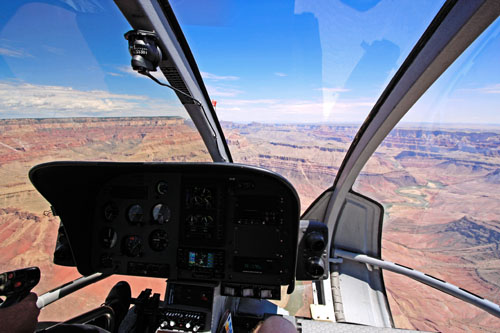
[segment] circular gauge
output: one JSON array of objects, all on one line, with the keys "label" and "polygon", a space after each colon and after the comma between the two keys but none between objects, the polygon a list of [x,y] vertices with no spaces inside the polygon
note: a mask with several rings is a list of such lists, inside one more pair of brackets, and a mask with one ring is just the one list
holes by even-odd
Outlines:
[{"label": "circular gauge", "polygon": [[186,222],[191,226],[192,226],[196,225],[199,221],[200,219],[200,215],[190,215],[186,218]]},{"label": "circular gauge", "polygon": [[119,213],[119,209],[117,205],[115,203],[111,202],[112,203],[108,203],[104,208],[104,217],[106,221],[112,221],[117,217]]},{"label": "circular gauge", "polygon": [[191,205],[195,208],[197,208],[210,209],[214,207],[214,199],[211,188],[199,187],[194,187],[192,190],[190,199],[189,200]]},{"label": "circular gauge", "polygon": [[201,217],[201,222],[203,226],[208,226],[212,225],[214,220],[213,221],[213,217],[209,215],[206,215]]},{"label": "circular gauge", "polygon": [[168,189],[168,184],[166,182],[162,181],[160,181],[157,185],[157,192],[161,195],[163,195],[167,193]]},{"label": "circular gauge", "polygon": [[132,235],[130,236],[126,236],[123,240],[122,245],[122,249],[125,255],[129,256],[130,257],[136,257],[140,255],[141,254],[142,246],[142,241],[140,237],[138,236]]},{"label": "circular gauge", "polygon": [[160,251],[164,250],[167,246],[168,244],[167,233],[163,230],[157,229],[152,232],[149,237],[149,244],[152,249],[156,251]]},{"label": "circular gauge", "polygon": [[153,221],[159,224],[163,224],[169,222],[171,216],[171,212],[168,206],[160,203],[154,206],[152,212],[153,217]]},{"label": "circular gauge", "polygon": [[101,240],[102,246],[109,249],[114,247],[116,245],[118,236],[117,235],[113,228],[109,227],[105,227],[102,231],[101,236]]},{"label": "circular gauge", "polygon": [[144,213],[143,209],[140,205],[136,204],[132,206],[131,206],[128,211],[128,218],[131,223],[136,224],[141,223],[143,220]]}]

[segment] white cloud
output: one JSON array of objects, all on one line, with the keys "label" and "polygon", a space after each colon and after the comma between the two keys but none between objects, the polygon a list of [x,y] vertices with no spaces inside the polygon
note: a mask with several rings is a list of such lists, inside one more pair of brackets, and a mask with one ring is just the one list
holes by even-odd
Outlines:
[{"label": "white cloud", "polygon": [[0,82],[0,118],[25,117],[68,117],[91,116],[140,116],[169,115],[186,116],[185,112],[178,104],[158,99],[152,99],[148,96],[121,94],[115,94],[102,90],[87,91],[77,90],[70,87],[26,84],[28,83],[19,84],[7,82]]},{"label": "white cloud", "polygon": [[325,93],[334,93],[347,92],[351,90],[344,88],[333,88],[324,87],[316,89],[322,91]]},{"label": "white cloud", "polygon": [[285,77],[289,75],[286,74],[281,72],[275,72],[274,75],[281,77]]},{"label": "white cloud", "polygon": [[145,76],[143,75],[138,73],[137,71],[133,70],[131,66],[120,66],[116,68],[121,72],[132,76],[139,77],[143,78]]},{"label": "white cloud", "polygon": [[232,81],[239,80],[239,77],[235,76],[222,76],[202,71],[201,74],[204,79],[206,79],[216,81]]},{"label": "white cloud", "polygon": [[477,89],[478,90],[483,93],[490,94],[500,94],[500,84],[496,84],[492,85]]},{"label": "white cloud", "polygon": [[242,93],[240,90],[232,88],[227,88],[218,86],[206,85],[206,87],[208,91],[210,96],[215,98],[216,97],[233,97],[238,95]]},{"label": "white cloud", "polygon": [[[125,74],[143,79],[147,77],[146,76],[137,72],[130,66],[121,66],[117,67],[118,70],[119,71]],[[159,70],[159,67],[157,71],[151,71],[150,74],[154,77],[161,82],[168,83],[160,69]],[[119,76],[119,73],[114,73],[115,75],[113,76]],[[109,73],[107,74],[114,75],[110,73]]]},{"label": "white cloud", "polygon": [[47,51],[51,53],[56,55],[63,56],[65,55],[65,51],[64,49],[51,46],[47,45],[42,45],[43,48]]},{"label": "white cloud", "polygon": [[101,12],[104,10],[102,6],[98,0],[60,0],[63,2],[74,9],[75,11],[85,13],[96,13]]},{"label": "white cloud", "polygon": [[265,105],[276,104],[281,102],[281,100],[277,99],[227,99],[223,101],[226,103],[224,104],[231,105],[245,106],[248,105]]},{"label": "white cloud", "polygon": [[[283,123],[290,122],[302,123],[323,122],[362,122],[369,112],[375,101],[363,99],[344,100],[335,104],[331,104],[318,100],[291,100],[269,99],[258,99],[254,100],[244,99],[225,99],[218,102],[217,108],[217,112],[222,120],[235,121],[279,122]],[[329,108],[329,113],[325,116],[324,109]]]},{"label": "white cloud", "polygon": [[32,55],[21,49],[14,49],[10,48],[0,47],[0,55],[5,56],[19,58],[23,58],[32,57]]},{"label": "white cloud", "polygon": [[[160,99],[153,99],[147,96],[127,94],[116,94],[101,90],[85,91],[74,89],[70,87],[41,85],[0,81],[0,118],[25,117],[50,117],[113,116],[154,116],[163,115],[188,117],[186,113],[178,103],[170,102]],[[272,122],[295,122],[306,123],[327,121],[336,122],[362,121],[371,109],[373,101],[362,99],[338,101],[335,105],[328,105],[332,110],[326,119],[323,112],[326,104],[321,100],[259,99],[241,99],[223,98],[218,99],[217,112],[222,120]],[[225,95],[237,95],[240,91],[224,91]]]}]

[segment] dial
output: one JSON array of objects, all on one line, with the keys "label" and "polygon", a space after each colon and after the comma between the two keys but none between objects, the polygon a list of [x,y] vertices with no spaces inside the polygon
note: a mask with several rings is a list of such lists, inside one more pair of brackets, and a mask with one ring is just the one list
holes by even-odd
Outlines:
[{"label": "dial", "polygon": [[204,227],[208,227],[212,225],[214,220],[213,221],[213,217],[209,215],[205,215],[201,217],[201,223]]},{"label": "dial", "polygon": [[128,218],[130,222],[134,224],[138,224],[142,222],[143,220],[144,213],[143,209],[139,204],[135,204],[130,207],[128,211]]},{"label": "dial", "polygon": [[109,227],[105,227],[102,231],[101,236],[101,240],[102,246],[109,249],[114,247],[116,245],[118,236],[117,235],[113,228]]},{"label": "dial", "polygon": [[117,217],[119,213],[119,209],[117,205],[115,203],[111,202],[104,207],[104,217],[106,221],[112,221]]},{"label": "dial", "polygon": [[163,230],[157,229],[152,232],[149,237],[149,244],[152,249],[156,251],[161,251],[165,249],[168,245],[167,233]]},{"label": "dial", "polygon": [[191,226],[195,226],[199,221],[201,217],[201,215],[190,215],[186,218],[186,222]]},{"label": "dial", "polygon": [[210,209],[214,208],[214,201],[213,190],[209,188],[203,187],[194,187],[190,189],[188,197],[188,203],[190,207],[198,209]]},{"label": "dial", "polygon": [[214,220],[212,216],[210,215],[204,215],[198,214],[196,215],[189,215],[186,219],[186,221],[190,227],[209,227],[213,225]]},{"label": "dial", "polygon": [[168,189],[168,184],[164,181],[160,181],[157,185],[157,192],[161,195],[163,195],[167,193]]},{"label": "dial", "polygon": [[162,224],[169,222],[171,216],[171,212],[168,206],[160,203],[153,207],[152,216],[153,214],[153,220],[155,223]]},{"label": "dial", "polygon": [[141,254],[142,246],[142,240],[139,236],[133,235],[129,236],[126,236],[123,240],[122,246],[122,250],[124,254],[130,257],[136,257],[140,255]]}]

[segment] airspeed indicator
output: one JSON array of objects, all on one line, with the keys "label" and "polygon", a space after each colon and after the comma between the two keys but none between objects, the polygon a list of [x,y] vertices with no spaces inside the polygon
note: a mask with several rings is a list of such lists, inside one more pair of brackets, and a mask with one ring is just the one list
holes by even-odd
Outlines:
[{"label": "airspeed indicator", "polygon": [[158,229],[152,232],[149,237],[149,244],[151,248],[155,251],[161,251],[165,249],[168,245],[167,233],[164,230]]}]

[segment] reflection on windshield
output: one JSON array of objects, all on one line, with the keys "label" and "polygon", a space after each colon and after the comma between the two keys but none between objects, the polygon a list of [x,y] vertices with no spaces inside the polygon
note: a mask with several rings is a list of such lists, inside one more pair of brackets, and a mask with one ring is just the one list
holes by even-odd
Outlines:
[{"label": "reflection on windshield", "polygon": [[[500,20],[491,25],[431,88],[403,119],[402,123],[391,132],[368,162],[353,189],[380,201],[384,205],[385,213],[382,252],[383,258],[419,270],[500,304],[500,270],[498,266],[500,238],[500,208],[498,194],[500,190],[500,119],[498,111],[500,70],[490,63],[500,55]],[[466,303],[406,278],[383,272],[394,318],[398,327],[445,332],[496,331],[500,328],[497,318]]]},{"label": "reflection on windshield", "polygon": [[200,9],[185,6],[182,1],[173,1],[172,5],[200,67],[211,97],[217,101],[217,112],[220,119],[236,122],[295,123],[361,123],[392,76],[408,54],[441,5],[441,1],[403,1],[395,3],[391,1],[370,1],[368,6],[364,2],[342,1],[262,1],[232,3],[216,21],[206,22],[204,12]]}]

